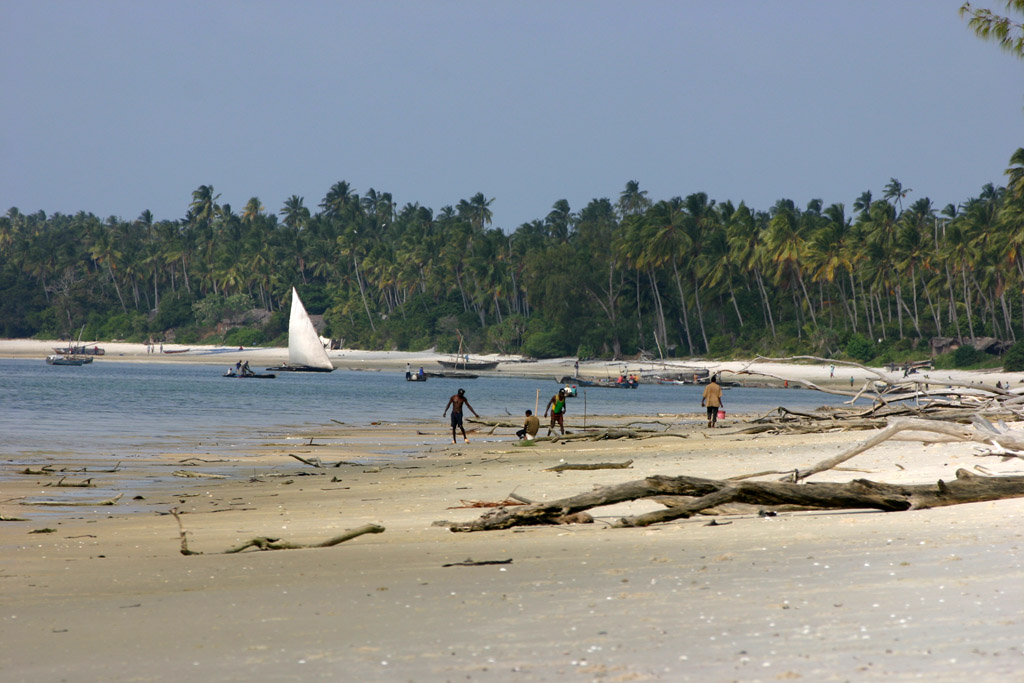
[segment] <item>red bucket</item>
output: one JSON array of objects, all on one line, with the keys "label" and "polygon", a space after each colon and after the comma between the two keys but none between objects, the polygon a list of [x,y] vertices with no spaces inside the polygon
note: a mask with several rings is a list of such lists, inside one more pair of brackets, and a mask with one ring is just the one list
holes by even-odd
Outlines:
[{"label": "red bucket", "polygon": [[724,420],[726,415],[726,413],[723,409],[719,409],[717,413],[717,419],[720,420]]}]

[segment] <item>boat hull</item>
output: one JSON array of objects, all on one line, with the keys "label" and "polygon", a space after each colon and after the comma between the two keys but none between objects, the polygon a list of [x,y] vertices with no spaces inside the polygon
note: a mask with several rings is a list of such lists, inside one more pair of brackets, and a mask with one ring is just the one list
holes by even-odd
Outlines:
[{"label": "boat hull", "polygon": [[632,381],[617,382],[613,381],[596,381],[588,380],[577,377],[566,376],[557,380],[560,384],[573,385],[578,387],[593,388],[637,389],[638,382]]},{"label": "boat hull", "polygon": [[333,371],[333,368],[328,369],[324,368],[294,365],[288,365],[286,366],[278,366],[265,368],[267,371],[284,372],[303,372],[328,373]]},{"label": "boat hull", "polygon": [[271,379],[276,378],[276,375],[271,373],[260,373],[241,375],[233,373],[226,373],[222,376],[229,378],[246,379]]},{"label": "boat hull", "polygon": [[446,370],[483,371],[496,369],[500,361],[440,361],[439,359],[438,364]]},{"label": "boat hull", "polygon": [[61,355],[104,355],[106,350],[95,346],[71,346],[73,347],[53,348],[54,352]]},{"label": "boat hull", "polygon": [[49,365],[78,366],[91,363],[94,360],[90,357],[57,356],[48,356],[45,362]]}]

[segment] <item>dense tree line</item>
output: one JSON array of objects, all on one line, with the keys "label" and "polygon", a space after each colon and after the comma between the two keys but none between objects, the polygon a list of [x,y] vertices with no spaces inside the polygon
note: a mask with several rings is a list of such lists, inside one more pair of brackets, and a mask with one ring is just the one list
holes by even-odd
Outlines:
[{"label": "dense tree line", "polygon": [[283,341],[290,287],[296,285],[312,313],[323,313],[328,334],[354,347],[453,350],[462,334],[468,348],[538,356],[571,355],[616,357],[645,353],[655,357],[808,351],[876,357],[883,352],[924,352],[932,336],[1024,339],[1024,148],[1011,157],[1007,187],[984,186],[978,196],[940,208],[892,178],[877,197],[864,191],[850,207],[815,200],[802,207],[785,198],[765,210],[710,198],[701,192],[656,201],[631,180],[616,199],[597,198],[576,212],[562,199],[544,216],[508,233],[491,225],[491,200],[480,193],[438,211],[413,203],[398,207],[390,194],[371,189],[360,195],[347,182],[336,182],[314,208],[293,194],[275,215],[254,196],[238,213],[206,184],[193,192],[185,219],[156,221],[148,210],[132,221],[89,214],[23,214],[13,207],[0,220],[0,335],[71,337],[84,327],[86,339],[174,338],[189,344],[204,340],[253,344]]}]

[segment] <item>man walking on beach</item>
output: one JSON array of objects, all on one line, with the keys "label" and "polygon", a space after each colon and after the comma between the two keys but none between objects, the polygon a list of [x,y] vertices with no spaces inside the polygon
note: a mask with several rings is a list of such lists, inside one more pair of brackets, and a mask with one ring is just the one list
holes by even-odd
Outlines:
[{"label": "man walking on beach", "polygon": [[525,413],[526,417],[524,423],[523,428],[517,431],[516,434],[517,438],[521,440],[526,439],[533,440],[539,431],[540,425],[539,418],[536,417],[531,410],[527,409]]},{"label": "man walking on beach", "polygon": [[460,428],[465,443],[469,443],[463,423],[463,406],[469,409],[476,417],[480,417],[468,402],[465,396],[465,389],[459,388],[456,395],[451,396],[443,412],[443,417],[447,414],[448,408],[451,407],[452,411],[451,415],[452,443],[456,444],[456,428]]},{"label": "man walking on beach", "polygon": [[548,433],[550,436],[557,422],[560,429],[560,434],[565,435],[564,422],[564,415],[566,406],[564,389],[560,389],[557,394],[550,399],[546,406],[544,416],[547,417],[550,409],[551,418]]},{"label": "man walking on beach", "polygon": [[713,375],[710,380],[709,384],[705,387],[702,397],[701,405],[707,407],[708,428],[716,427],[719,408],[722,406],[722,390],[720,386],[717,382],[717,375]]}]

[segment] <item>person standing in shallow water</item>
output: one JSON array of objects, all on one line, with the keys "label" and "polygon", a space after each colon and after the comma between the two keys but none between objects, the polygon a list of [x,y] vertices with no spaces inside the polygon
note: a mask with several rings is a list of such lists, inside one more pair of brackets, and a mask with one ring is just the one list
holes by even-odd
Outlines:
[{"label": "person standing in shallow water", "polygon": [[702,397],[701,405],[707,408],[707,417],[708,421],[707,426],[710,428],[716,426],[719,408],[723,405],[722,398],[722,391],[721,387],[717,382],[717,375],[713,375],[710,380],[709,384],[705,387]]},{"label": "person standing in shallow water", "polygon": [[459,388],[456,395],[451,396],[443,412],[443,417],[447,414],[449,407],[452,409],[451,417],[452,439],[452,444],[456,443],[456,428],[460,429],[465,443],[469,442],[463,423],[463,406],[469,409],[476,417],[480,417],[465,398],[465,389]]}]

